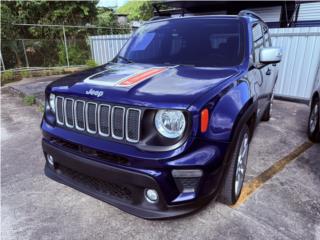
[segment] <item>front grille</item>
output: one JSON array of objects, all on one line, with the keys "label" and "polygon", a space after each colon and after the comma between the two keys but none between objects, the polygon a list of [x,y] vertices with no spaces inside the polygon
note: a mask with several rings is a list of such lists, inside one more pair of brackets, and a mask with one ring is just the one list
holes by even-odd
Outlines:
[{"label": "front grille", "polygon": [[58,168],[63,175],[79,185],[79,184],[83,187],[108,196],[120,199],[124,201],[131,202],[132,200],[132,191],[125,186],[116,183],[110,182],[105,181],[98,178],[92,177],[78,172],[69,168],[59,165]]},{"label": "front grille", "polygon": [[110,134],[110,124],[109,126],[110,120],[110,107],[111,109],[110,105],[106,105],[102,104],[99,106],[98,113],[98,126],[99,134],[103,136],[109,136]]},{"label": "front grille", "polygon": [[88,147],[73,143],[60,138],[52,137],[51,137],[50,141],[55,144],[68,149],[69,151],[73,151],[77,153],[78,154],[84,154],[88,157],[94,158],[100,160],[106,161],[112,163],[125,165],[129,165],[129,160],[126,158],[122,156],[109,153],[98,150]]},{"label": "front grille", "polygon": [[63,124],[64,122],[64,113],[63,108],[64,110],[63,103],[63,98],[61,97],[57,97],[56,100],[56,115],[57,123],[59,124]]},{"label": "front grille", "polygon": [[65,119],[66,125],[67,127],[71,127],[71,129],[74,125],[74,117],[73,104],[73,100],[74,99],[66,98],[64,103],[65,105]]},{"label": "front grille", "polygon": [[80,100],[76,100],[78,101],[75,101],[75,125],[76,129],[83,131],[85,128],[85,102]]},{"label": "front grille", "polygon": [[127,120],[126,118],[127,126],[126,132],[127,136],[127,140],[133,142],[140,138],[140,129],[135,127],[135,126],[139,126],[139,124],[137,121],[140,119],[139,112],[134,109],[129,108],[127,111]]},{"label": "front grille", "polygon": [[124,124],[125,110],[123,107],[119,107],[117,106],[112,109],[112,119],[111,123],[112,137],[113,137],[120,140],[124,138]]},{"label": "front grille", "polygon": [[97,123],[96,119],[97,111],[97,105],[96,103],[88,102],[86,105],[86,112],[87,132],[95,134],[97,131]]},{"label": "front grille", "polygon": [[59,96],[56,99],[56,117],[58,125],[93,135],[98,135],[102,137],[135,143],[139,142],[140,138],[140,132],[141,110],[136,108],[129,108],[122,106],[87,101]]}]

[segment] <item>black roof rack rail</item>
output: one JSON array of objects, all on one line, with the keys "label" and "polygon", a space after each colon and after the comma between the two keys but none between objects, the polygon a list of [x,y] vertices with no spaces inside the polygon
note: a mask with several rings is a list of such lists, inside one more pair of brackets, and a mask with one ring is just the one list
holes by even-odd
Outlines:
[{"label": "black roof rack rail", "polygon": [[252,11],[248,10],[243,10],[239,12],[238,15],[239,16],[249,16],[260,20],[263,21],[262,17],[256,13]]}]

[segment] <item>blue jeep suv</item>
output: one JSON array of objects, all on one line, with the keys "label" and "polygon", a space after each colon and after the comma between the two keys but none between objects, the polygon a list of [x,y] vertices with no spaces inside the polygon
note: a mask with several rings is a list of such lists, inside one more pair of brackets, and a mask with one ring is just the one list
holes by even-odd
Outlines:
[{"label": "blue jeep suv", "polygon": [[42,145],[46,161],[45,172],[48,177],[109,203],[125,211],[140,217],[150,219],[166,218],[187,214],[199,208],[215,198],[227,204],[234,204],[239,197],[244,180],[250,140],[257,124],[260,120],[269,120],[271,112],[273,92],[277,76],[277,64],[281,59],[280,49],[272,47],[269,31],[265,23],[254,13],[242,12],[236,16],[195,16],[152,20],[140,27],[131,37],[113,61],[98,67],[64,77],[50,84],[46,89],[46,108],[41,126],[43,133]]}]

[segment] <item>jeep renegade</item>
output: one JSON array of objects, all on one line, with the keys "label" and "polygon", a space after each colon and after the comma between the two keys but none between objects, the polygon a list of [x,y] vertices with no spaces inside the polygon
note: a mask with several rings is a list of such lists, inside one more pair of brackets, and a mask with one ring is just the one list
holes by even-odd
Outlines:
[{"label": "jeep renegade", "polygon": [[46,108],[41,126],[43,133],[42,145],[46,161],[45,172],[48,177],[109,203],[125,211],[140,217],[150,219],[166,218],[187,214],[199,208],[215,198],[227,204],[234,204],[240,195],[245,175],[250,141],[256,125],[262,120],[269,120],[271,112],[273,92],[277,77],[277,64],[281,59],[281,50],[273,47],[267,26],[260,17],[251,12],[245,11],[236,16],[198,16],[158,19],[151,20],[136,30],[114,60],[104,65],[67,76],[52,83],[46,89]]}]

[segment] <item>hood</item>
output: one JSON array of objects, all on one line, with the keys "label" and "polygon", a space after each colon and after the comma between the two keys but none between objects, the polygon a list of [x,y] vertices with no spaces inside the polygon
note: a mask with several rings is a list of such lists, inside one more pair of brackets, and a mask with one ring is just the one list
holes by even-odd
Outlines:
[{"label": "hood", "polygon": [[207,68],[188,66],[159,66],[140,64],[116,64],[112,63],[97,68],[74,74],[65,77],[52,83],[49,87],[50,91],[57,93],[74,95],[87,98],[96,99],[112,103],[118,103],[160,108],[173,107],[179,109],[185,109],[202,95],[211,90],[226,80],[236,78],[240,73],[237,68]]}]

